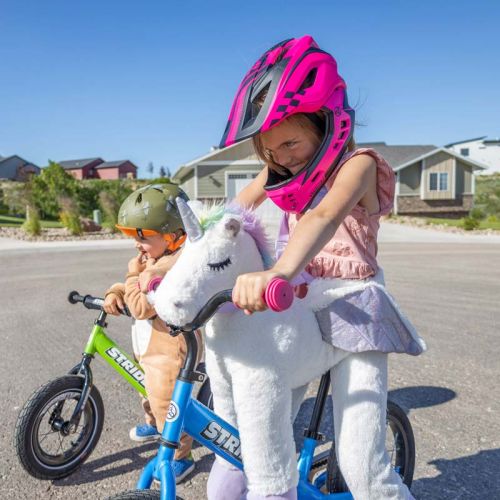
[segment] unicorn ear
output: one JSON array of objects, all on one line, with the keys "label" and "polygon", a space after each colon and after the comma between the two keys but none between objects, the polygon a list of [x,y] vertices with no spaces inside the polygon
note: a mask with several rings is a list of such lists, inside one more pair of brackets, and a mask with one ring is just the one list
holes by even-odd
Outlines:
[{"label": "unicorn ear", "polygon": [[236,237],[240,230],[241,224],[239,220],[233,218],[229,218],[225,223],[225,227],[228,232],[232,233],[232,237]]},{"label": "unicorn ear", "polygon": [[203,230],[195,214],[185,200],[177,196],[176,201],[179,212],[184,225],[185,230],[190,241],[194,242],[199,239],[203,236]]}]

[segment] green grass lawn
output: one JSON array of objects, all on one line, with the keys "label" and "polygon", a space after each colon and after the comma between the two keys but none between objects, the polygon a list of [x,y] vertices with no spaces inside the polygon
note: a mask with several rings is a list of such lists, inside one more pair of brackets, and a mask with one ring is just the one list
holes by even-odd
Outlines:
[{"label": "green grass lawn", "polygon": [[[430,225],[436,225],[441,224],[456,227],[464,227],[461,219],[432,218],[425,218],[426,223]],[[481,220],[480,223],[479,229],[483,230],[486,229],[500,230],[500,221],[492,222],[485,220]]]},{"label": "green grass lawn", "polygon": [[[0,227],[20,227],[25,222],[24,218],[5,215],[0,215]],[[53,221],[41,220],[40,223],[43,228],[60,228],[64,226],[58,221]]]}]

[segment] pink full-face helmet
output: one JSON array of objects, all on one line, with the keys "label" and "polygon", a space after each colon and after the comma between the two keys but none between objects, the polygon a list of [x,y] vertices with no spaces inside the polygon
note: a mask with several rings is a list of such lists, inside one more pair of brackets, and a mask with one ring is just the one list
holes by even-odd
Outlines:
[{"label": "pink full-face helmet", "polygon": [[317,151],[309,163],[294,175],[282,175],[268,168],[268,178],[265,188],[268,197],[283,210],[294,213],[304,213],[318,192],[335,169],[352,136],[354,124],[354,110],[349,107],[346,94],[346,84],[338,74],[336,61],[331,55],[321,50],[310,35],[299,38],[286,40],[269,49],[251,68],[240,85],[233,103],[226,128],[220,144],[223,148],[269,130],[291,115],[299,113],[312,114],[322,110],[325,120],[324,137]]}]

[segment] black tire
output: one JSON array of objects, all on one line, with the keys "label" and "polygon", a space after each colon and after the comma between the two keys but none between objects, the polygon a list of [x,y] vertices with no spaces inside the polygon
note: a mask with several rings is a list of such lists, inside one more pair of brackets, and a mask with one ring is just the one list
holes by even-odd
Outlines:
[{"label": "black tire", "polygon": [[133,490],[131,491],[124,492],[115,496],[110,497],[106,500],[160,500],[160,492],[157,490]]},{"label": "black tire", "polygon": [[[391,462],[405,484],[410,488],[412,483],[415,464],[415,443],[413,431],[409,420],[405,412],[394,402],[388,400],[387,409],[387,431],[386,446]],[[335,449],[335,444],[333,443],[329,453],[326,482],[326,487],[330,493],[341,492],[348,492],[349,490],[340,470],[336,456]]]},{"label": "black tire", "polygon": [[[67,422],[71,416],[82,392],[84,381],[83,377],[75,375],[66,375],[49,382],[34,392],[22,409],[16,422],[15,435],[15,444],[17,455],[23,468],[35,478],[51,480],[68,476],[88,458],[99,440],[102,431],[104,419],[104,408],[101,396],[94,385],[91,389],[79,423],[76,429],[68,433],[63,430],[58,430],[53,426],[57,423]],[[55,453],[47,450],[53,440],[60,445]],[[68,449],[64,450],[63,444],[70,445]],[[41,431],[46,433],[40,437]]]},{"label": "black tire", "polygon": [[[131,490],[133,491],[124,492],[115,496],[107,498],[107,500],[160,500],[160,494],[159,490]],[[177,496],[175,500],[182,500],[182,498]]]}]

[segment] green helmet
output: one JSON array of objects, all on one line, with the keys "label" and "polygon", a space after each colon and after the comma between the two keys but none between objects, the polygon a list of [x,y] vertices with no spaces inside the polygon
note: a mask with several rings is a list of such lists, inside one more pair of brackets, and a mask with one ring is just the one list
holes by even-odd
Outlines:
[{"label": "green helmet", "polygon": [[184,234],[184,227],[175,201],[176,197],[180,197],[186,201],[190,200],[185,192],[178,186],[174,184],[152,184],[143,187],[135,191],[127,197],[120,207],[118,215],[118,223],[116,227],[127,235],[145,237],[150,230],[162,234],[171,233],[175,233],[181,230]]}]

